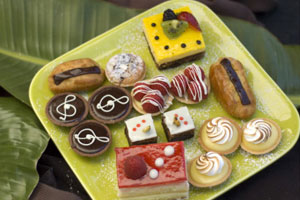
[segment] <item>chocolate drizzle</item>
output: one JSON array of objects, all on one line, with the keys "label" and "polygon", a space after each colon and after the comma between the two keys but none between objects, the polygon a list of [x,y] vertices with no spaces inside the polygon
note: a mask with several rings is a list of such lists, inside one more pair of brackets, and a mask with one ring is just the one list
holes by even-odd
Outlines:
[{"label": "chocolate drizzle", "polygon": [[229,60],[225,58],[220,62],[222,66],[223,66],[227,73],[237,92],[240,98],[241,102],[243,105],[247,105],[251,104],[251,103],[247,94],[241,83],[241,82],[237,74],[233,68],[231,64],[230,60]]},{"label": "chocolate drizzle", "polygon": [[58,85],[65,80],[70,78],[82,75],[89,74],[101,74],[101,71],[99,67],[97,66],[90,66],[92,67],[81,68],[77,68],[65,71],[61,73],[54,75],[54,82],[57,86]]}]

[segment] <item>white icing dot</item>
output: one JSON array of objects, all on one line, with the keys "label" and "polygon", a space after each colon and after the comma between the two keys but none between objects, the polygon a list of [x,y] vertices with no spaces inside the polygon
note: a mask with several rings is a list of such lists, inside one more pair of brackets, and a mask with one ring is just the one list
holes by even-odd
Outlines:
[{"label": "white icing dot", "polygon": [[155,165],[158,167],[162,167],[164,165],[164,161],[163,158],[157,158],[155,161]]},{"label": "white icing dot", "polygon": [[150,178],[155,179],[158,177],[158,171],[155,169],[151,169],[149,173]]},{"label": "white icing dot", "polygon": [[174,153],[174,147],[172,146],[166,146],[164,150],[165,155],[168,156],[172,156]]}]

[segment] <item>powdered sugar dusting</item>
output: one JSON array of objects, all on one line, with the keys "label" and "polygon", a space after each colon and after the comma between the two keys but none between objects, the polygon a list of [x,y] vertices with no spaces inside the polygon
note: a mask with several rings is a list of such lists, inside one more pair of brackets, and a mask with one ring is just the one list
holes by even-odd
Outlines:
[{"label": "powdered sugar dusting", "polygon": [[[231,56],[241,61],[245,68],[247,77],[250,85],[253,89],[257,102],[257,111],[253,117],[263,117],[270,118],[277,122],[282,127],[282,140],[278,147],[270,153],[260,156],[254,156],[240,149],[228,156],[233,166],[232,174],[228,181],[218,186],[212,188],[202,189],[191,187],[190,192],[190,199],[210,199],[249,176],[254,174],[280,157],[291,147],[297,137],[297,125],[293,119],[294,111],[276,86],[266,78],[257,64],[231,34],[225,29],[223,24],[206,8],[197,3],[188,1],[184,2],[174,1],[157,8],[132,21],[121,28],[111,32],[109,36],[101,36],[88,45],[78,49],[71,54],[66,54],[43,68],[34,83],[32,103],[36,113],[51,137],[68,163],[93,199],[117,199],[117,178],[115,164],[115,155],[114,148],[128,146],[128,142],[124,133],[124,123],[109,125],[112,135],[112,146],[102,155],[95,158],[87,158],[77,155],[71,148],[68,141],[68,134],[71,128],[64,128],[53,125],[47,118],[44,110],[48,101],[53,95],[45,82],[55,65],[64,61],[81,57],[89,57],[95,59],[104,69],[110,57],[122,53],[133,53],[140,56],[145,62],[147,69],[146,80],[163,73],[169,80],[176,74],[192,63],[186,63],[176,68],[160,71],[156,68],[142,31],[142,18],[162,12],[167,8],[178,8],[184,6],[189,6],[198,21],[203,32],[203,36],[206,44],[206,55],[201,59],[194,62],[203,68],[208,78],[210,65],[217,61],[220,57]],[[197,142],[197,137],[200,127],[207,119],[219,116],[230,117],[216,100],[212,91],[206,100],[194,105],[188,105],[189,111],[194,121],[195,127],[195,137],[184,141],[186,159],[189,160],[200,154],[205,152]],[[161,117],[154,117],[154,122],[158,135],[158,142],[167,142],[161,123]],[[174,100],[170,110],[186,105]],[[249,120],[235,120],[241,126]],[[126,119],[139,115],[134,111]]]}]

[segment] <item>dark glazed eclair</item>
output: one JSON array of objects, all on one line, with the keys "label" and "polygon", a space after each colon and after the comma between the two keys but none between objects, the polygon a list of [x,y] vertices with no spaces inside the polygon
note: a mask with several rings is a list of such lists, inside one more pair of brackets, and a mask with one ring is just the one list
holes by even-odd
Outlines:
[{"label": "dark glazed eclair", "polygon": [[215,95],[217,99],[228,113],[234,117],[242,119],[245,119],[253,115],[256,109],[256,100],[246,78],[245,71],[241,63],[237,60],[233,58],[229,57],[228,58],[224,57],[225,58],[220,58],[217,62],[211,65],[210,70],[209,76],[211,85]]},{"label": "dark glazed eclair", "polygon": [[82,59],[78,59],[65,62],[60,64],[56,66],[49,76],[48,81],[50,90],[56,93],[69,92],[73,92],[93,89],[101,85],[105,79],[104,70],[100,68],[99,64],[93,60],[89,58],[84,58]]}]

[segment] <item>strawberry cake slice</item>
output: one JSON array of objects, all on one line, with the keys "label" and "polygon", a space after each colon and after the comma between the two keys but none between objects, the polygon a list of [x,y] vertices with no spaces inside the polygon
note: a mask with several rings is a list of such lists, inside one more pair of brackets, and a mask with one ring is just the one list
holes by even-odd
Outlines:
[{"label": "strawberry cake slice", "polygon": [[123,200],[142,200],[175,199],[187,199],[189,192],[189,184],[187,180],[186,169],[186,164],[184,154],[184,143],[182,142],[174,142],[154,144],[134,146],[131,147],[115,148],[116,156],[116,164],[118,184],[119,191],[118,196]]}]

